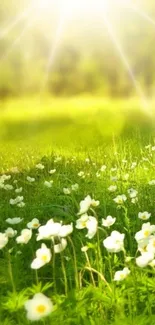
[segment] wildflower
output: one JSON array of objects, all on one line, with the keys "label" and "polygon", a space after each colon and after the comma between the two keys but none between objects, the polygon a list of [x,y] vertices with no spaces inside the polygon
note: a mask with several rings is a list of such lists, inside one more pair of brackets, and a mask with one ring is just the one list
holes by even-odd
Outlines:
[{"label": "wildflower", "polygon": [[22,187],[15,189],[15,193],[21,193],[23,189]]},{"label": "wildflower", "polygon": [[113,218],[112,216],[107,216],[107,218],[106,219],[102,218],[102,226],[106,227],[110,227],[111,226],[115,223],[116,219],[117,218]]},{"label": "wildflower", "polygon": [[113,199],[117,204],[122,205],[127,199],[126,195],[122,194],[123,195],[118,195],[117,197]]},{"label": "wildflower", "polygon": [[32,269],[38,269],[45,265],[46,264],[50,262],[52,255],[50,249],[49,250],[45,244],[42,244],[40,250],[39,248],[36,252],[36,258],[32,261],[31,266]]},{"label": "wildflower", "polygon": [[155,254],[155,236],[150,236],[148,243],[147,247],[146,245],[146,250],[151,253]]},{"label": "wildflower", "polygon": [[137,165],[136,161],[135,163],[134,161],[131,165],[131,169],[134,169]]},{"label": "wildflower", "polygon": [[122,179],[123,181],[127,181],[129,178],[129,174],[127,173],[123,175],[122,174]]},{"label": "wildflower", "polygon": [[85,178],[85,175],[83,171],[80,171],[78,174],[79,177],[84,178]]},{"label": "wildflower", "polygon": [[110,179],[112,182],[116,182],[119,178],[119,176],[111,176]]},{"label": "wildflower", "polygon": [[110,252],[116,253],[121,251],[124,250],[124,241],[125,235],[120,233],[117,231],[113,231],[110,236],[106,238],[103,242],[104,247]]},{"label": "wildflower", "polygon": [[138,214],[138,218],[144,220],[148,220],[150,218],[151,214],[152,213],[148,213],[147,211],[143,212],[139,212]]},{"label": "wildflower", "polygon": [[123,270],[115,272],[114,279],[114,281],[121,281],[125,279],[130,273],[130,272],[129,268],[125,267]]},{"label": "wildflower", "polygon": [[63,188],[63,192],[66,196],[67,195],[71,194],[71,190],[68,188]]},{"label": "wildflower", "polygon": [[127,191],[129,195],[130,198],[133,199],[131,198],[136,198],[136,197],[138,193],[138,191],[132,188],[129,188],[131,189],[127,189],[129,190]]},{"label": "wildflower", "polygon": [[150,180],[148,184],[152,186],[155,185],[155,180],[151,180],[151,182]]},{"label": "wildflower", "polygon": [[67,244],[67,240],[63,238],[62,237],[59,244],[55,244],[54,247],[54,253],[56,254],[61,252],[66,248]]},{"label": "wildflower", "polygon": [[62,159],[62,157],[61,156],[57,156],[54,161],[54,163],[60,162]]},{"label": "wildflower", "polygon": [[6,233],[0,233],[0,249],[4,248],[8,242],[8,235],[7,237]]},{"label": "wildflower", "polygon": [[42,170],[46,167],[42,164],[40,163],[36,165],[36,168],[40,170]]},{"label": "wildflower", "polygon": [[49,171],[49,174],[54,174],[56,171],[56,169],[53,169]]},{"label": "wildflower", "polygon": [[6,236],[10,238],[12,238],[16,236],[17,232],[17,231],[10,227],[6,229],[5,232]]},{"label": "wildflower", "polygon": [[32,236],[32,230],[27,229],[23,229],[21,232],[21,235],[16,238],[17,243],[20,244],[27,244],[31,238]]},{"label": "wildflower", "polygon": [[83,246],[81,249],[82,252],[87,252],[89,248],[88,246]]},{"label": "wildflower", "polygon": [[10,205],[14,205],[18,204],[22,202],[24,198],[23,196],[18,196],[14,199],[10,199],[9,203],[10,201]]},{"label": "wildflower", "polygon": [[30,229],[37,229],[40,225],[39,220],[36,218],[35,217],[32,221],[27,224],[27,227]]},{"label": "wildflower", "polygon": [[41,293],[36,293],[33,297],[32,299],[26,301],[25,304],[25,308],[27,312],[27,319],[31,321],[35,321],[39,320],[44,317],[48,316],[53,310],[53,304],[50,299],[43,294]]},{"label": "wildflower", "polygon": [[84,214],[88,211],[91,206],[95,207],[99,205],[100,202],[98,201],[96,201],[93,199],[88,195],[85,199],[80,202],[80,210],[78,214],[79,215]]},{"label": "wildflower", "polygon": [[72,185],[71,186],[72,191],[77,191],[79,189],[79,185],[77,183]]},{"label": "wildflower", "polygon": [[138,198],[136,197],[131,199],[131,203],[136,204],[138,202]]},{"label": "wildflower", "polygon": [[51,188],[53,183],[53,180],[49,181],[45,181],[44,184],[46,187]]},{"label": "wildflower", "polygon": [[25,203],[23,202],[21,202],[16,205],[21,208],[25,206]]},{"label": "wildflower", "polygon": [[148,223],[145,223],[142,225],[142,229],[140,231],[135,234],[135,238],[137,242],[138,242],[145,239],[149,238],[150,235],[155,232],[155,225],[151,225],[148,221]]},{"label": "wildflower", "polygon": [[28,182],[33,183],[31,182],[35,182],[35,178],[33,178],[29,176],[26,177],[28,178],[26,178]]},{"label": "wildflower", "polygon": [[14,217],[16,218],[10,218],[6,219],[6,222],[12,225],[16,224],[20,224],[18,223],[22,222],[23,219],[19,217]]},{"label": "wildflower", "polygon": [[89,157],[88,159],[87,157],[85,160],[86,163],[89,163],[90,161]]},{"label": "wildflower", "polygon": [[103,172],[106,170],[107,166],[106,165],[102,165],[104,166],[101,166],[100,171]]},{"label": "wildflower", "polygon": [[62,223],[56,223],[52,220],[54,219],[50,219],[46,224],[47,225],[44,225],[40,227],[39,226],[38,232],[39,232],[37,237],[37,241],[44,239],[52,239],[52,237],[57,236],[59,235],[59,231],[60,231],[62,225],[60,224]]},{"label": "wildflower", "polygon": [[6,184],[6,186],[5,184],[3,188],[8,191],[13,190],[13,186],[9,184]]},{"label": "wildflower", "polygon": [[115,192],[117,190],[117,186],[115,185],[110,185],[108,189],[109,192]]},{"label": "wildflower", "polygon": [[96,172],[96,177],[99,178],[101,177],[101,173],[100,172]]},{"label": "wildflower", "polygon": [[155,151],[155,146],[152,146],[151,150],[152,148],[152,151]]},{"label": "wildflower", "polygon": [[58,237],[66,237],[73,232],[73,224],[69,224],[71,225],[62,225],[58,233]]},{"label": "wildflower", "polygon": [[10,170],[11,172],[15,174],[19,173],[19,171],[18,167],[12,167]]},{"label": "wildflower", "polygon": [[86,236],[87,237],[90,239],[93,238],[97,231],[97,227],[98,223],[95,217],[89,216],[86,214],[82,215],[76,222],[76,228],[78,229],[82,229],[87,228],[88,230],[88,232]]},{"label": "wildflower", "polygon": [[137,266],[138,266],[142,268],[147,266],[154,258],[154,254],[149,252],[146,252],[142,253],[142,255],[136,258],[136,262]]}]

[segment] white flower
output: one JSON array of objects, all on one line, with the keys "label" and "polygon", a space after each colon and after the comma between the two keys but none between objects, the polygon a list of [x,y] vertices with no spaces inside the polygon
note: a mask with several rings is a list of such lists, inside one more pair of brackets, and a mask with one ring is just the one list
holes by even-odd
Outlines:
[{"label": "white flower", "polygon": [[110,179],[111,181],[116,182],[119,178],[119,176],[111,176]]},{"label": "white flower", "polygon": [[154,254],[149,252],[143,252],[145,253],[141,253],[143,254],[137,258],[136,257],[136,262],[137,266],[141,267],[142,268],[147,266],[154,258]]},{"label": "white flower", "polygon": [[10,227],[6,229],[5,232],[6,236],[10,238],[12,238],[16,236],[17,232],[17,231]]},{"label": "white flower", "polygon": [[58,233],[58,237],[66,237],[73,232],[73,224],[69,224],[71,225],[62,225]]},{"label": "white flower", "polygon": [[116,253],[121,251],[124,250],[124,241],[125,235],[120,233],[117,231],[113,231],[110,236],[106,238],[103,242],[104,247],[110,252]]},{"label": "white flower", "polygon": [[78,174],[79,177],[84,178],[85,177],[85,173],[82,171],[81,170]]},{"label": "white flower", "polygon": [[67,195],[71,194],[71,190],[68,188],[63,188],[63,192],[66,196]]},{"label": "white flower", "polygon": [[137,198],[136,197],[138,193],[138,191],[132,188],[129,188],[131,189],[127,189],[129,190],[127,191],[131,199],[133,198]]},{"label": "white flower", "polygon": [[6,180],[10,180],[11,179],[11,175],[7,175],[3,174],[5,175],[0,176],[0,180],[1,182],[5,182]]},{"label": "white flower", "polygon": [[111,226],[115,223],[116,219],[117,218],[113,218],[112,216],[107,216],[107,218],[106,219],[102,218],[102,226],[106,227],[110,227]]},{"label": "white flower", "polygon": [[72,185],[71,186],[72,191],[77,191],[79,189],[79,185],[77,183]]},{"label": "white flower", "polygon": [[131,203],[136,204],[138,202],[138,198],[136,197],[131,199]]},{"label": "white flower", "polygon": [[89,248],[88,246],[84,246],[82,247],[81,248],[82,253],[83,252],[87,252]]},{"label": "white flower", "polygon": [[10,170],[11,172],[15,174],[19,173],[19,171],[18,167],[12,167]]},{"label": "white flower", "polygon": [[42,170],[46,167],[42,164],[40,163],[36,165],[36,168]]},{"label": "white flower", "polygon": [[9,184],[5,184],[7,185],[4,185],[4,189],[8,191],[11,190],[13,190],[13,186]]},{"label": "white flower", "polygon": [[136,161],[135,163],[134,161],[131,165],[131,169],[134,169],[137,165]]},{"label": "white flower", "polygon": [[129,268],[125,267],[123,270],[115,272],[114,279],[114,281],[121,281],[125,279],[130,273],[130,272]]},{"label": "white flower", "polygon": [[110,193],[111,192],[115,192],[117,190],[117,186],[115,185],[110,185],[108,189]]},{"label": "white flower", "polygon": [[155,185],[155,180],[152,180],[147,183],[152,186]]},{"label": "white flower", "polygon": [[14,199],[10,199],[10,205],[14,205],[18,204],[22,202],[24,198],[23,196],[18,196]]},{"label": "white flower", "polygon": [[61,156],[57,156],[54,161],[56,163],[61,161],[62,159],[62,157]]},{"label": "white flower", "polygon": [[89,216],[87,214],[83,214],[80,218],[76,220],[76,228],[78,229],[82,229],[86,228],[87,220],[88,222]]},{"label": "white flower", "polygon": [[152,213],[148,213],[147,211],[143,212],[139,212],[138,214],[138,218],[144,220],[148,220],[150,218],[151,214]]},{"label": "white flower", "polygon": [[8,235],[7,237],[6,233],[0,233],[0,249],[4,248],[8,242]]},{"label": "white flower", "polygon": [[15,189],[15,193],[21,193],[23,189],[22,187]]},{"label": "white flower", "polygon": [[32,269],[38,269],[45,265],[46,264],[50,262],[52,256],[51,251],[45,244],[42,244],[40,250],[39,248],[36,252],[36,258],[32,261],[31,266]]},{"label": "white flower", "polygon": [[39,220],[36,218],[35,217],[32,221],[27,224],[27,227],[30,229],[38,229],[38,228],[40,225]]},{"label": "white flower", "polygon": [[123,175],[122,176],[122,180],[127,181],[129,178],[129,174],[127,173]]},{"label": "white flower", "polygon": [[44,184],[46,187],[51,188],[53,183],[53,180],[49,181],[45,181]]},{"label": "white flower", "polygon": [[106,170],[107,166],[106,165],[102,165],[100,169],[101,172],[104,172]]},{"label": "white flower", "polygon": [[99,205],[100,202],[98,201],[96,201],[93,199],[88,195],[85,199],[80,202],[80,210],[78,214],[79,215],[85,214],[89,209],[91,206],[95,207]]},{"label": "white flower", "polygon": [[21,202],[16,205],[21,208],[25,206],[25,203],[23,202]]},{"label": "white flower", "polygon": [[89,157],[88,159],[87,157],[85,160],[86,163],[89,163],[90,161]]},{"label": "white flower", "polygon": [[137,242],[138,242],[145,239],[149,238],[151,234],[155,232],[155,225],[151,225],[148,221],[148,223],[144,223],[142,226],[142,229],[138,232],[135,234],[135,238]]},{"label": "white flower", "polygon": [[127,200],[127,199],[126,195],[122,194],[124,195],[119,195],[115,198],[113,199],[116,203],[121,205],[122,204]]},{"label": "white flower", "polygon": [[155,151],[155,146],[152,146],[152,151]]},{"label": "white flower", "polygon": [[56,169],[53,169],[49,171],[49,174],[54,174],[56,171]]},{"label": "white flower", "polygon": [[33,178],[29,176],[26,177],[28,178],[26,178],[28,182],[33,183],[31,182],[35,182],[35,178]]},{"label": "white flower", "polygon": [[23,229],[21,232],[21,235],[16,238],[17,243],[20,244],[18,243],[23,244],[27,244],[31,238],[32,236],[32,230],[27,229]]},{"label": "white flower", "polygon": [[25,308],[27,312],[27,319],[31,321],[35,321],[39,320],[43,317],[45,317],[49,315],[52,312],[53,308],[53,304],[50,299],[43,294],[41,293],[36,293],[33,298],[25,302]]},{"label": "white flower", "polygon": [[147,247],[146,248],[147,251],[151,253],[155,254],[155,236],[150,236]]},{"label": "white flower", "polygon": [[86,228],[88,229],[88,232],[86,236],[87,238],[92,239],[95,235],[97,231],[97,229],[98,223],[95,217],[89,216],[88,220],[86,224]]},{"label": "white flower", "polygon": [[14,217],[16,218],[10,218],[6,219],[6,222],[12,225],[16,224],[20,224],[18,223],[22,222],[23,219],[19,217]]},{"label": "white flower", "polygon": [[93,238],[97,231],[97,223],[98,225],[96,218],[91,216],[89,216],[86,214],[82,215],[76,222],[76,228],[78,229],[82,229],[86,228],[88,229],[88,233],[87,233],[86,237],[90,239]]},{"label": "white flower", "polygon": [[67,244],[67,240],[63,238],[62,237],[59,244],[55,244],[54,247],[54,253],[56,254],[61,252],[66,248]]},{"label": "white flower", "polygon": [[52,239],[52,237],[57,236],[58,236],[59,232],[61,228],[61,223],[56,223],[52,220],[54,219],[50,219],[46,224],[47,225],[44,225],[40,227],[39,227],[38,231],[39,233],[37,237],[37,241],[44,239]]},{"label": "white flower", "polygon": [[96,177],[99,178],[101,177],[101,173],[100,172],[96,172]]}]

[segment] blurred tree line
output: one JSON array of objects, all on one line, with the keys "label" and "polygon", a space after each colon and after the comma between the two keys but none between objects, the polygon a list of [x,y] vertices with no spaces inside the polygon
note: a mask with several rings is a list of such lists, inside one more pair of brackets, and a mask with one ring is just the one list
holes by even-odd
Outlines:
[{"label": "blurred tree line", "polygon": [[[26,0],[16,0],[16,5],[10,0],[5,0],[0,6],[0,97],[4,98],[8,96],[18,96],[28,94],[35,94],[45,89],[50,93],[59,96],[65,96],[85,93],[114,97],[134,95],[136,91],[131,79],[127,68],[123,61],[104,24],[102,12],[96,17],[80,19],[75,22],[73,18],[64,28],[55,47],[55,38],[58,20],[52,11],[47,17],[43,15],[38,18],[33,14],[25,15],[7,34],[5,31],[27,4]],[[119,6],[109,12],[109,20],[112,24],[114,34],[136,78],[145,92],[149,96],[153,96],[155,92],[155,55],[154,51],[155,37],[155,26],[132,10]],[[137,1],[139,7],[155,20],[155,4],[154,0]],[[51,52],[51,63],[48,57]]]}]

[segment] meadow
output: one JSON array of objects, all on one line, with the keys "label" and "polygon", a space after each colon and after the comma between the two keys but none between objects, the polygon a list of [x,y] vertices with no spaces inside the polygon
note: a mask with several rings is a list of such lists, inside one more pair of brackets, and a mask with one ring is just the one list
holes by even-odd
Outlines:
[{"label": "meadow", "polygon": [[155,302],[154,298],[155,288],[155,214],[154,210],[155,198],[155,133],[154,127],[155,117],[153,100],[147,108],[142,107],[137,99],[111,100],[100,98],[85,97],[55,99],[47,97],[41,98],[12,99],[1,102],[0,109],[1,118],[0,123],[0,282],[0,324],[9,325],[19,324],[23,325],[30,324],[33,320],[35,324],[96,325],[106,324],[111,325],[155,325]]}]

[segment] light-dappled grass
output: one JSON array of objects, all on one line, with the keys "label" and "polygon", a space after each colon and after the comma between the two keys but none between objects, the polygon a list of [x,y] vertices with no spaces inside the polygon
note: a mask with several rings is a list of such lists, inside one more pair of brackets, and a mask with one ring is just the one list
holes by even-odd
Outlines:
[{"label": "light-dappled grass", "polygon": [[[141,228],[144,222],[155,224],[154,200],[155,184],[149,182],[155,180],[155,157],[153,117],[139,107],[137,101],[122,101],[109,102],[102,99],[91,100],[75,98],[71,100],[46,99],[42,102],[35,100],[25,100],[11,101],[2,105],[1,130],[1,175],[11,175],[6,180],[1,176],[0,201],[0,230],[3,234],[9,226],[18,231],[16,236],[9,239],[8,243],[0,250],[0,293],[1,297],[0,314],[0,324],[21,324],[26,325],[32,323],[27,319],[24,303],[38,292],[43,292],[54,303],[54,308],[48,317],[35,322],[36,324],[97,325],[107,324],[118,325],[140,325],[155,324],[155,313],[154,292],[155,288],[154,267],[149,264],[154,258],[146,263],[146,267],[137,266],[136,258],[143,253],[138,251],[140,244],[134,239],[135,235]],[[59,254],[54,253],[54,245],[60,242],[60,238],[57,234],[53,240],[47,240],[35,241],[39,229],[32,229],[33,234],[28,243],[17,243],[22,229],[27,229],[27,223],[35,218],[39,219],[40,224],[44,226],[52,217],[55,222],[62,222],[67,225],[73,224],[73,232],[67,235],[67,247]],[[98,222],[98,228],[88,226],[87,220],[83,221],[83,229],[76,228],[79,217],[80,202],[89,195],[100,203],[93,207],[93,202],[88,204],[88,215]],[[102,242],[115,230],[125,235],[124,244],[119,251],[110,253]],[[45,243],[52,253],[50,261],[36,271],[31,266],[37,250],[41,247],[41,243]],[[125,267],[129,268],[130,274],[121,281],[114,281],[115,273]],[[102,219],[109,215],[116,218],[115,223],[108,228],[102,225]],[[5,220],[19,217],[23,220],[18,224],[10,225]],[[138,214],[145,211],[151,214],[147,221],[139,218]],[[23,196],[23,206],[9,200],[14,199],[18,196]],[[126,201],[117,203],[113,200],[123,193],[126,197]],[[86,237],[87,231],[96,229],[92,238]],[[148,241],[154,238],[154,231],[146,236]],[[109,190],[110,185],[116,186],[113,191]],[[143,246],[143,251],[147,251],[147,247]],[[35,178],[34,182],[27,177]],[[73,184],[79,184],[74,189]],[[38,163],[43,164],[37,168]]]}]

